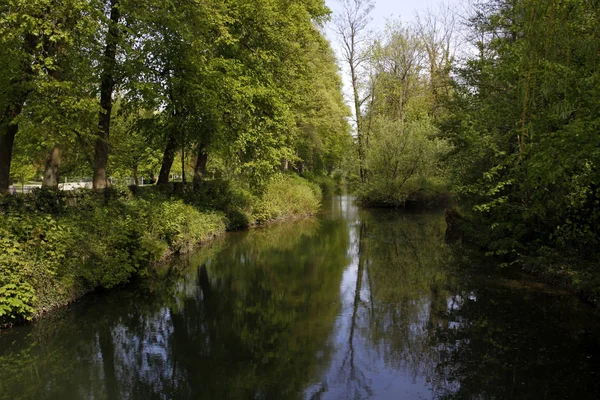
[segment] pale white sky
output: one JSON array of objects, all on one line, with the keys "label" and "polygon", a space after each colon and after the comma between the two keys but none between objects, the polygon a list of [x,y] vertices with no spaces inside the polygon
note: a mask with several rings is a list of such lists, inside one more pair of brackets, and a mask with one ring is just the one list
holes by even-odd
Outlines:
[{"label": "pale white sky", "polygon": [[[402,21],[409,22],[414,21],[415,13],[425,11],[429,8],[436,9],[443,1],[433,0],[374,0],[375,6],[371,13],[373,19],[371,25],[374,30],[380,31],[385,27],[386,19],[392,18],[396,19],[400,18]],[[335,13],[339,6],[338,0],[326,0],[327,6]],[[460,0],[446,1],[442,3],[447,4],[458,3]]]},{"label": "pale white sky", "polygon": [[[421,14],[429,10],[437,11],[441,5],[448,6],[452,9],[461,9],[470,0],[374,0],[374,7],[370,14],[372,19],[369,25],[369,30],[375,32],[383,32],[388,20],[396,21],[400,20],[403,23],[411,23],[415,22],[415,17],[417,13]],[[332,29],[333,22],[329,22],[326,28],[325,33],[337,55],[338,60],[338,64],[341,68],[341,72],[343,80],[346,99],[349,104],[349,93],[350,93],[348,73],[346,71],[346,66],[340,64],[340,47],[335,34]],[[333,18],[340,7],[337,0],[325,0],[326,4],[333,12]]]}]

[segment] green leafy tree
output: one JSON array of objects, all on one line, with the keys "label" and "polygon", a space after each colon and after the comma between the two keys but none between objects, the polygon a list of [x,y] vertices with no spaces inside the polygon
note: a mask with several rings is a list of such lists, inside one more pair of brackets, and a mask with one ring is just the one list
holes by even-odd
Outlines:
[{"label": "green leafy tree", "polygon": [[454,111],[443,130],[455,145],[456,152],[452,157],[456,186],[469,205],[468,210],[479,227],[481,243],[498,254],[510,254],[510,260],[521,254],[539,254],[561,248],[562,255],[595,256],[591,250],[598,245],[598,178],[597,128],[599,115],[597,57],[599,47],[598,10],[592,3],[581,1],[524,1],[502,2],[490,1],[479,6],[471,19],[471,32],[478,54],[470,58],[459,72],[459,83],[453,103]]}]

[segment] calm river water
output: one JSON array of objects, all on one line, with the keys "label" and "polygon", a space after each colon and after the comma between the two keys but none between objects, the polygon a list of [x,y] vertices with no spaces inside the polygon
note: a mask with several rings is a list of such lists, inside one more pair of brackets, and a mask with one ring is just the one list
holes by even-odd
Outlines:
[{"label": "calm river water", "polygon": [[493,273],[478,258],[460,248],[444,245],[445,224],[442,212],[413,214],[376,210],[357,210],[349,196],[326,199],[320,218],[297,221],[228,236],[175,264],[162,267],[151,278],[123,290],[90,297],[35,324],[0,333],[0,399],[411,399],[447,398],[470,399],[600,399],[600,314],[568,294],[521,278]]}]

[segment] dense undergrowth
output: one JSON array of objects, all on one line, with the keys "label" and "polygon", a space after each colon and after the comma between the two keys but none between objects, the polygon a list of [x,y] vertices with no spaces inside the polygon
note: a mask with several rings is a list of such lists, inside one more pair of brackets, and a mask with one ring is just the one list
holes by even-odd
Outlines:
[{"label": "dense undergrowth", "polygon": [[27,320],[48,310],[68,303],[90,291],[101,288],[106,289],[129,282],[132,278],[146,274],[152,263],[172,254],[185,252],[195,246],[229,230],[240,229],[278,219],[304,216],[315,213],[320,205],[321,191],[317,185],[299,177],[290,175],[278,175],[271,179],[260,193],[253,193],[232,182],[224,181],[207,181],[195,190],[183,188],[179,191],[169,187],[146,187],[129,190],[110,189],[102,194],[84,190],[69,200],[62,191],[40,190],[27,197],[3,197],[0,217],[0,325]]}]

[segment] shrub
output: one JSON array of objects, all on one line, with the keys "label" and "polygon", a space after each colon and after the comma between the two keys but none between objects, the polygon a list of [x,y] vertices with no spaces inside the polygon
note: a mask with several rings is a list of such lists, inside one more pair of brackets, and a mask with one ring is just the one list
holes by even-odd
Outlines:
[{"label": "shrub", "polygon": [[261,197],[257,197],[234,182],[219,181],[205,182],[196,192],[185,192],[177,197],[162,188],[137,190],[128,197],[126,192],[120,189],[111,189],[100,193],[88,190],[78,191],[76,204],[66,205],[64,193],[48,190],[40,190],[24,200],[12,201],[1,199],[4,211],[0,211],[0,323],[31,319],[37,311],[63,305],[95,288],[109,288],[126,283],[134,277],[147,274],[147,267],[167,254],[184,252],[226,230],[245,228],[254,220],[260,223],[273,219],[313,214],[319,209],[321,191],[318,185],[296,176],[278,175],[268,182]]},{"label": "shrub", "polygon": [[312,173],[306,173],[302,176],[310,182],[318,185],[322,193],[327,194],[333,194],[335,191],[337,186],[341,185],[341,176],[338,181],[334,180],[333,178],[326,175],[316,175]]},{"label": "shrub", "polygon": [[93,194],[81,197],[76,208],[57,214],[37,212],[5,212],[0,219],[0,317],[0,323],[31,318],[36,310],[66,303],[83,292],[98,288],[109,288],[126,283],[133,277],[145,274],[148,266],[165,254],[181,252],[225,230],[225,217],[222,213],[202,212],[180,200],[165,199],[161,195],[156,199],[136,199],[128,201],[114,200],[123,196],[99,197]]},{"label": "shrub", "polygon": [[31,318],[36,303],[38,288],[50,280],[60,272],[60,267],[64,261],[66,250],[70,242],[67,230],[51,216],[38,213],[30,213],[20,214],[8,212],[0,220],[0,286],[0,322]]},{"label": "shrub", "polygon": [[320,207],[320,199],[322,195],[321,191],[318,185],[297,176],[287,175],[275,175],[269,182],[262,197],[257,203],[253,211],[253,216],[257,223],[263,223],[268,220],[292,217],[306,216],[316,213]]}]

